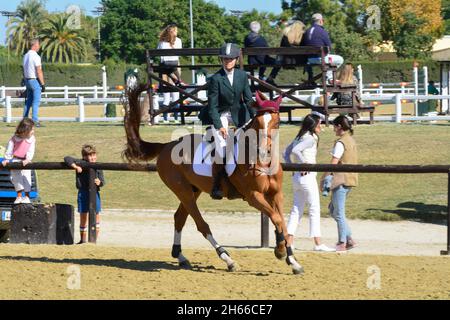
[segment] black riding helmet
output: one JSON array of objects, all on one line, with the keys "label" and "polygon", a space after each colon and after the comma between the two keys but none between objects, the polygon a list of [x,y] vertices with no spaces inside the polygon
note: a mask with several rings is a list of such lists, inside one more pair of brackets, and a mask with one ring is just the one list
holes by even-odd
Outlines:
[{"label": "black riding helmet", "polygon": [[220,58],[227,58],[234,59],[239,57],[240,55],[240,49],[236,44],[232,43],[226,43],[220,48],[219,55]]}]

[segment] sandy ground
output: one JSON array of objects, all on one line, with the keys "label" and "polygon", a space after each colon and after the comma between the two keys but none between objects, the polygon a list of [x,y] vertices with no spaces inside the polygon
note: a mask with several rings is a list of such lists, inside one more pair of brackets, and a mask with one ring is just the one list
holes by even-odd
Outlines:
[{"label": "sandy ground", "polygon": [[[368,220],[350,220],[349,223],[358,246],[351,253],[395,255],[416,255],[439,256],[441,250],[446,249],[447,229],[445,225],[439,225],[407,221],[391,222]],[[171,248],[173,240],[173,211],[164,212],[151,210],[105,210],[102,216],[101,233],[97,245],[138,247],[151,248]],[[210,213],[203,213],[204,220],[209,224],[215,238],[220,244],[226,247],[243,248],[255,248],[261,245],[260,227],[261,223],[260,213]],[[193,248],[207,249],[212,247],[196,229],[194,221],[189,217],[183,231],[182,240],[183,248]],[[295,240],[295,247],[297,251],[311,251],[313,247],[313,240],[308,238],[309,228],[309,221],[307,216],[302,219]],[[336,222],[330,218],[321,218],[322,242],[332,247],[337,240],[337,231]],[[269,227],[270,245],[275,243],[272,223]],[[78,227],[78,215],[75,223]],[[80,239],[77,230],[76,239]]]},{"label": "sandy ground", "polygon": [[[446,228],[440,225],[406,222],[349,221],[359,247],[345,254],[311,252],[312,240],[306,238],[308,227],[307,220],[303,221],[297,238],[295,255],[306,270],[302,276],[293,275],[289,266],[274,257],[272,248],[260,249],[260,217],[257,213],[229,214],[209,213],[203,214],[219,243],[225,246],[239,267],[237,272],[228,272],[225,264],[219,259],[206,240],[196,230],[193,222],[190,218],[183,233],[183,252],[193,266],[191,270],[180,269],[175,259],[170,256],[173,235],[172,212],[164,212],[121,210],[105,210],[102,223],[102,233],[97,245],[91,244],[72,246],[28,245],[0,244],[0,299],[170,299],[195,300],[258,299],[262,300],[325,299],[450,299],[450,257],[440,257],[438,252],[446,246]],[[322,219],[323,242],[330,245],[336,241],[336,223],[330,219]]]}]

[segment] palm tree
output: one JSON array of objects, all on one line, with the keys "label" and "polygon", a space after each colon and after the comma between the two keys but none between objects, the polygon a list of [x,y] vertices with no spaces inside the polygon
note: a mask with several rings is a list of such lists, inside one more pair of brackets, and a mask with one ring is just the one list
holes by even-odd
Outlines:
[{"label": "palm tree", "polygon": [[27,0],[22,2],[17,8],[16,15],[7,22],[7,45],[15,52],[17,56],[22,56],[28,49],[29,44],[32,39],[37,37],[38,35],[44,19],[45,13],[44,5],[42,0]]},{"label": "palm tree", "polygon": [[84,60],[86,53],[86,46],[85,39],[75,30],[70,29],[67,25],[70,15],[64,14],[56,14],[49,17],[40,34],[42,49],[42,55],[48,62],[69,63],[78,62]]}]

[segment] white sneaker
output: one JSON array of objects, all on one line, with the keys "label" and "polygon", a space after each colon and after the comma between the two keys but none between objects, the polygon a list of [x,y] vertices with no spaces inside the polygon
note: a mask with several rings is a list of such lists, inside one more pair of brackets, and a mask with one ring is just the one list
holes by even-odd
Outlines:
[{"label": "white sneaker", "polygon": [[31,202],[28,196],[24,196],[26,197],[22,197],[21,202],[21,203],[26,204],[30,204]]},{"label": "white sneaker", "polygon": [[15,199],[14,204],[21,204],[22,202],[22,197],[19,197],[19,196]]},{"label": "white sneaker", "polygon": [[330,248],[324,244],[320,244],[322,245],[318,245],[314,246],[313,250],[315,251],[328,252],[334,252],[337,250],[334,248]]}]

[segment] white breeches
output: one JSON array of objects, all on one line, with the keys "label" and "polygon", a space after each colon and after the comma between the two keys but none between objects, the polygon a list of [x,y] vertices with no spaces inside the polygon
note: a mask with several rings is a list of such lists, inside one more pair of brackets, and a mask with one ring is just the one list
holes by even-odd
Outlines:
[{"label": "white breeches", "polygon": [[179,99],[179,92],[164,92],[163,95],[163,105],[167,106],[168,105],[172,102],[173,102]]},{"label": "white breeches", "polygon": [[309,175],[310,175],[309,179],[302,179],[303,183],[301,184],[294,180],[293,183],[293,203],[287,227],[288,234],[295,235],[299,223],[303,215],[305,205],[309,205],[309,220],[310,224],[309,233],[310,237],[321,237],[320,224],[320,199],[319,190],[316,179],[316,174],[310,172]]},{"label": "white breeches", "polygon": [[[214,136],[216,155],[216,160],[219,156],[219,159],[223,159],[225,154],[225,147],[227,146],[227,142],[225,138],[219,133],[221,132],[213,127],[212,128],[213,136]],[[228,131],[229,125],[230,124],[234,124],[230,112],[224,112],[223,114],[222,112],[220,119],[223,127]]]}]

